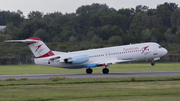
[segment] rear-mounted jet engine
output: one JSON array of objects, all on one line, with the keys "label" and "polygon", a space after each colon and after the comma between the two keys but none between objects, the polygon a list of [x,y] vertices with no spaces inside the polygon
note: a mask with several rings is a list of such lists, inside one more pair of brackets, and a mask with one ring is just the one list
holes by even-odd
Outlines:
[{"label": "rear-mounted jet engine", "polygon": [[64,59],[64,61],[65,63],[76,64],[84,63],[88,61],[89,61],[89,56],[86,54],[82,54],[84,55],[79,55],[71,57]]}]

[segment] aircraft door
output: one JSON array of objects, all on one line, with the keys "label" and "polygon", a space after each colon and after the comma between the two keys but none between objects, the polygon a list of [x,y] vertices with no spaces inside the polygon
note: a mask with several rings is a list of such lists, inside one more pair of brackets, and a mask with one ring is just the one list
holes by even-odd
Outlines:
[{"label": "aircraft door", "polygon": [[152,47],[154,48],[153,55],[155,55],[153,56],[158,55],[158,49],[157,51],[158,47],[156,46]]}]

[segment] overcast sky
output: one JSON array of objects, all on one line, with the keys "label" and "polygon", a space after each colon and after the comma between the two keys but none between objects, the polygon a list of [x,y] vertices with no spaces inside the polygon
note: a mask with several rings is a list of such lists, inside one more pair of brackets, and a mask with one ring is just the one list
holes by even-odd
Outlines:
[{"label": "overcast sky", "polygon": [[96,3],[107,4],[107,6],[115,8],[117,10],[123,8],[134,8],[138,5],[145,5],[149,7],[150,8],[156,8],[157,5],[162,4],[165,2],[170,2],[178,4],[178,7],[180,7],[180,0],[0,0],[0,10],[3,11],[1,10],[17,11],[18,9],[22,11],[24,13],[22,14],[26,16],[28,15],[30,11],[39,11],[44,13],[44,14],[48,13],[52,13],[56,11],[62,12],[63,14],[65,13],[69,13],[76,12],[76,9],[81,6],[84,5],[91,5],[92,3]]}]

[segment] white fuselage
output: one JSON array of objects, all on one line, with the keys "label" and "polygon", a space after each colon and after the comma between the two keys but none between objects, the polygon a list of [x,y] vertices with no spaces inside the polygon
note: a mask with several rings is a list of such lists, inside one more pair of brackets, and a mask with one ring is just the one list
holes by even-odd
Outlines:
[{"label": "white fuselage", "polygon": [[[82,68],[91,67],[96,67],[100,64],[104,64],[106,65],[119,63],[126,62],[137,61],[144,60],[148,60],[150,59],[154,61],[154,60],[158,59],[163,56],[167,54],[167,50],[159,45],[159,44],[151,42],[146,43],[134,44],[112,47],[95,49],[91,49],[82,51],[78,51],[65,53],[55,53],[55,55],[53,56],[42,58],[36,58],[35,61],[36,64],[41,65],[53,66],[58,67],[70,69]],[[81,54],[85,54],[89,56],[89,60],[87,62],[76,64],[72,64],[66,63],[65,64],[64,59],[69,58],[74,56],[83,55]],[[54,57],[60,57],[60,58],[52,60],[50,60]]]}]

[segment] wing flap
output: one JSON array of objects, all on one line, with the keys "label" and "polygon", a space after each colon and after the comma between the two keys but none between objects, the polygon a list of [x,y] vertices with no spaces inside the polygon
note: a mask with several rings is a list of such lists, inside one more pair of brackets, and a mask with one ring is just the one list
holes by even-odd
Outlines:
[{"label": "wing flap", "polygon": [[114,64],[122,63],[136,61],[134,59],[130,58],[128,59],[124,59],[118,60],[116,59],[109,61],[110,60],[102,61],[98,64],[96,65],[99,66],[103,66],[107,65]]},{"label": "wing flap", "polygon": [[130,62],[135,61],[134,59],[130,58],[129,59],[125,59],[119,60],[116,61],[116,65],[118,63]]}]

